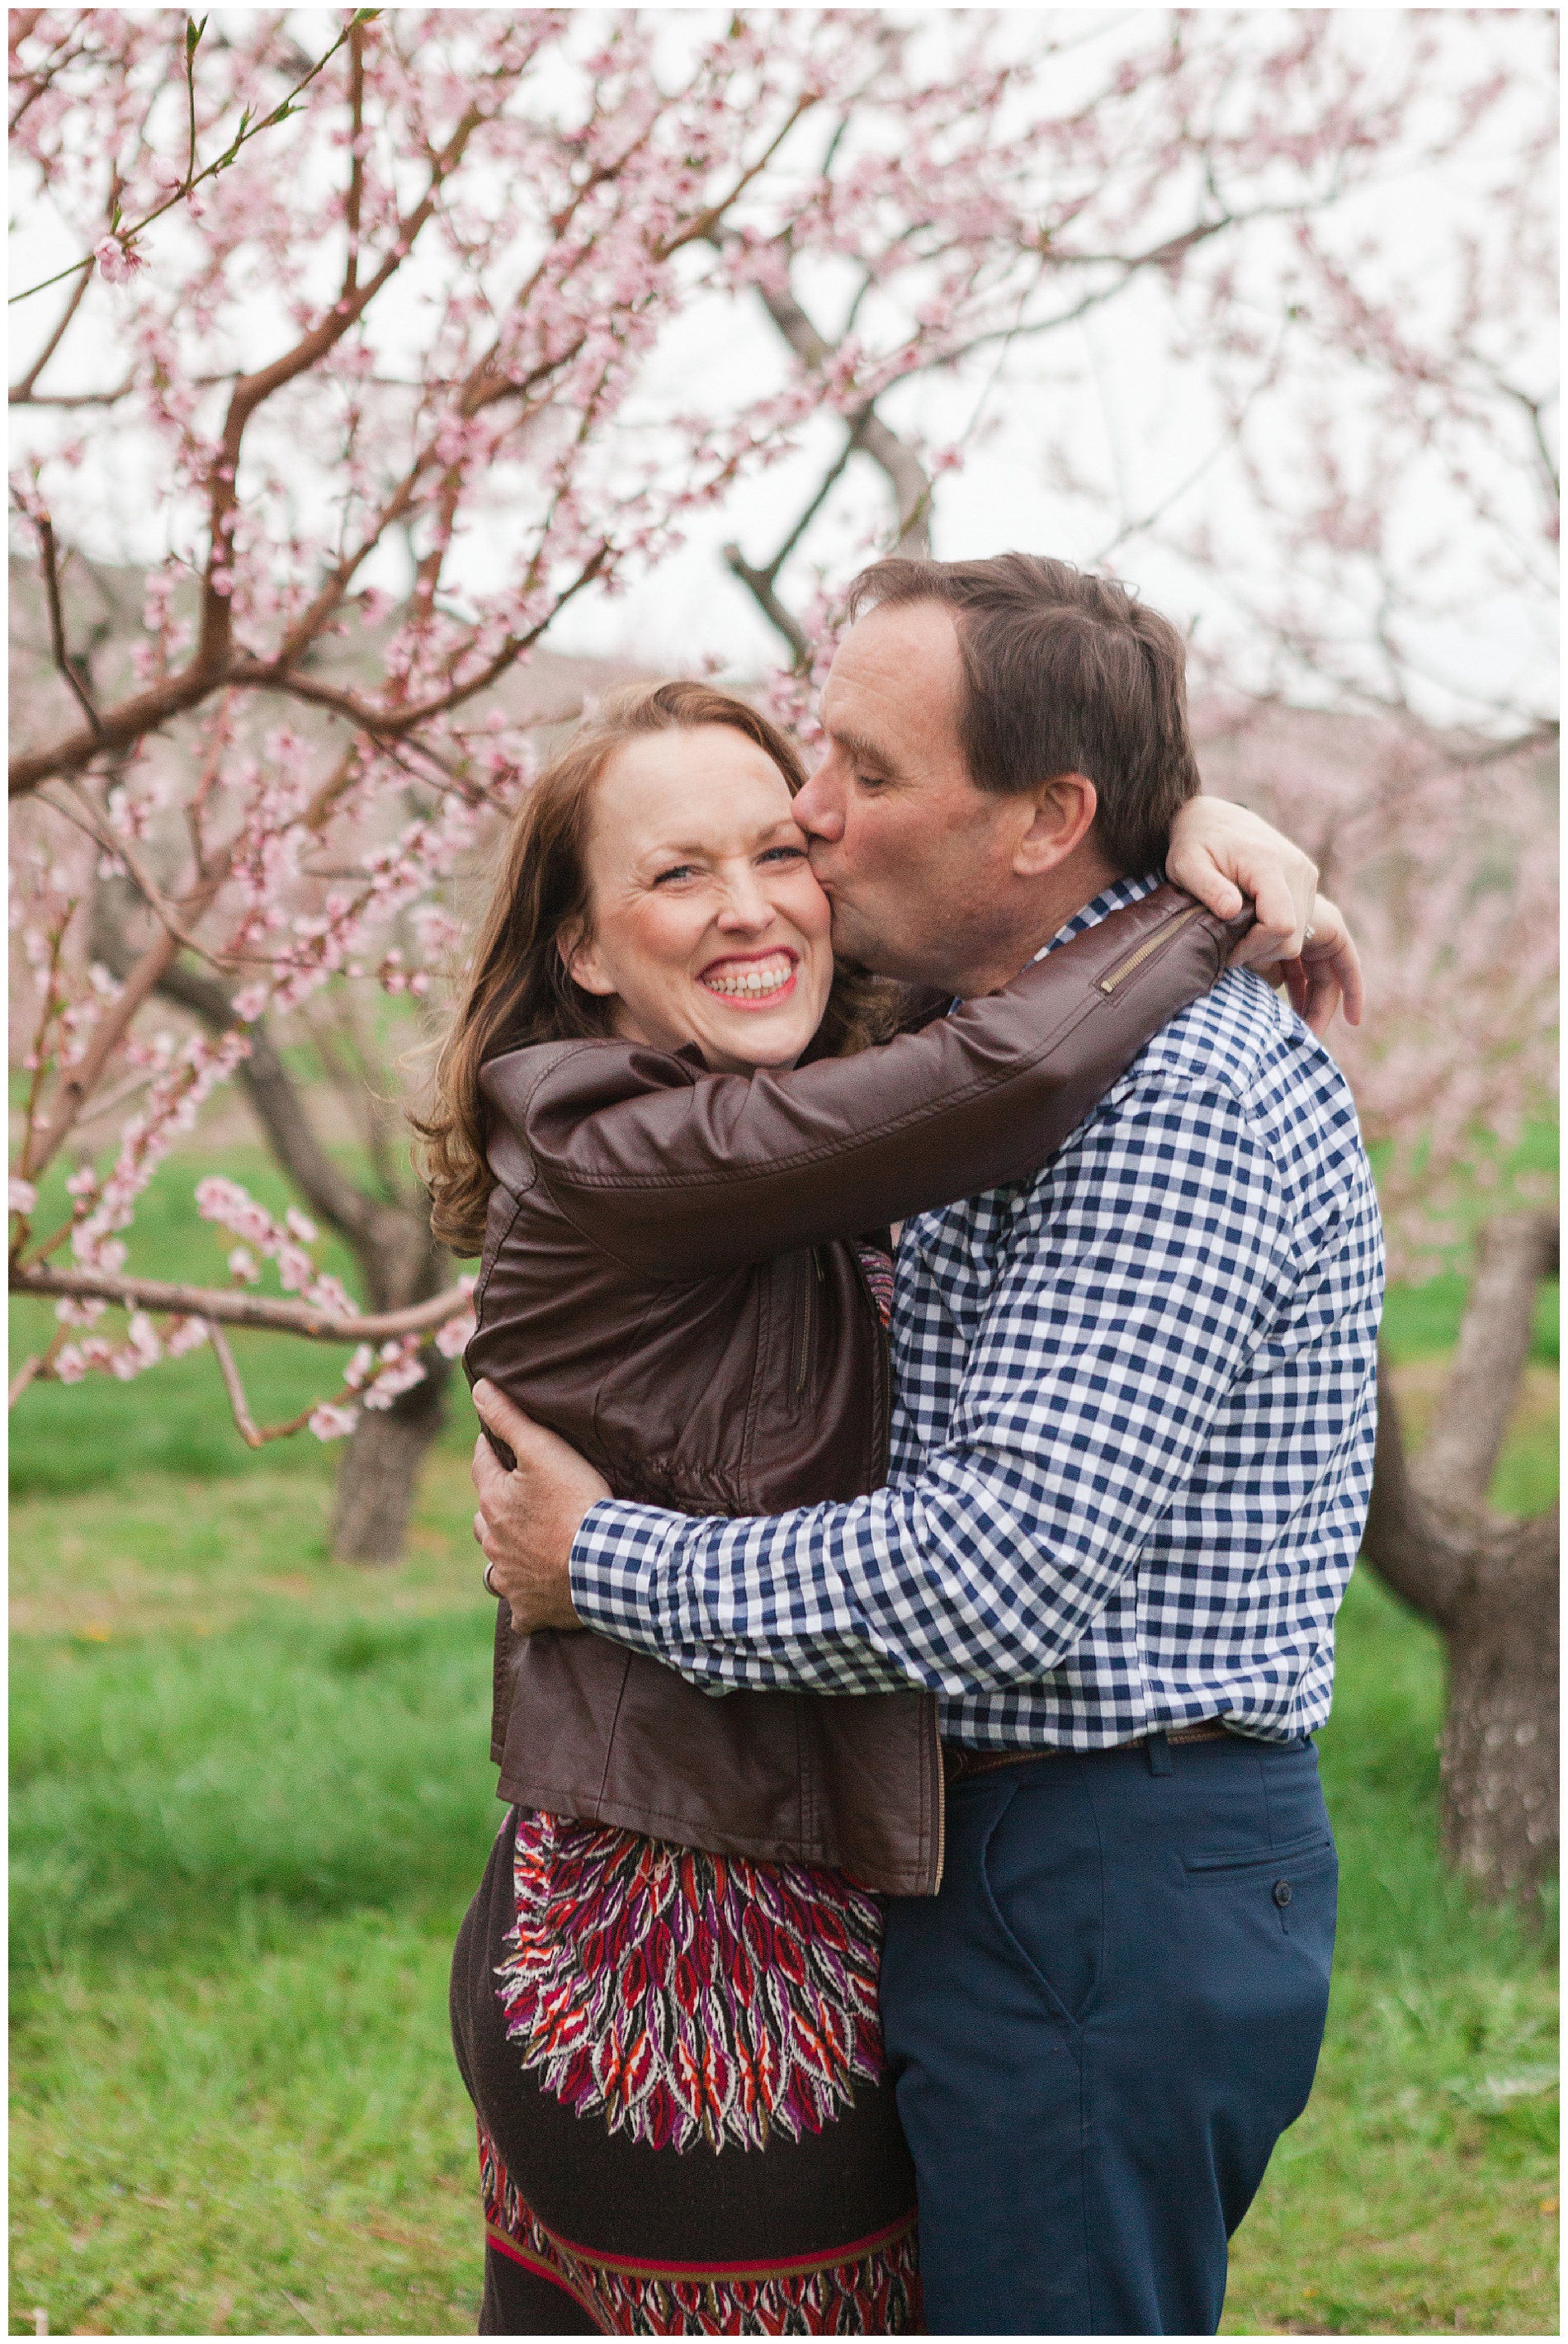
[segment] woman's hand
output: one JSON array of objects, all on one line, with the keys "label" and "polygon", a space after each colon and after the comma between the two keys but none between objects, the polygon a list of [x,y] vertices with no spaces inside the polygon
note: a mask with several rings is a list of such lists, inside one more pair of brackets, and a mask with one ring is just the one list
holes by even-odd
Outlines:
[{"label": "woman's hand", "polygon": [[1316,1035],[1324,1036],[1341,1003],[1347,1024],[1357,1026],[1361,1021],[1364,1000],[1359,959],[1341,912],[1330,899],[1319,895],[1300,955],[1259,967],[1269,983],[1285,985],[1294,1008]]},{"label": "woman's hand", "polygon": [[1234,918],[1249,897],[1256,906],[1257,923],[1232,952],[1231,965],[1255,967],[1271,983],[1287,985],[1293,1005],[1316,1034],[1323,1034],[1341,1003],[1348,1024],[1361,1023],[1364,995],[1359,955],[1339,908],[1316,895],[1317,866],[1304,852],[1250,811],[1221,799],[1200,795],[1180,808],[1172,828],[1167,875],[1221,918]]},{"label": "woman's hand", "polygon": [[517,1465],[508,1471],[482,1434],[476,1443],[471,1474],[481,1503],[473,1521],[474,1536],[487,1558],[486,1584],[509,1601],[513,1629],[521,1635],[543,1629],[581,1629],[584,1625],[572,1603],[570,1558],[577,1530],[592,1505],[611,1494],[608,1483],[564,1440],[530,1419],[496,1388],[483,1379],[474,1387],[473,1399],[481,1418],[512,1451]]}]

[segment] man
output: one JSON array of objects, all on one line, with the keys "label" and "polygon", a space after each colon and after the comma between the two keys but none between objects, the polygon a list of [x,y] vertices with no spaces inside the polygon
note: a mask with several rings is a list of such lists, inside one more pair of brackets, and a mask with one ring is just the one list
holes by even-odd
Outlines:
[{"label": "man", "polygon": [[[714,1689],[757,1683],[845,1693],[912,1680],[939,1691],[949,1779],[945,1877],[935,1899],[889,1902],[883,1980],[884,2032],[919,2179],[926,2314],[933,2333],[1212,2333],[1222,2308],[1227,2248],[1280,2133],[1306,2103],[1321,2036],[1334,1925],[1335,1857],[1309,1736],[1329,1712],[1334,1620],[1371,1493],[1381,1248],[1374,1192],[1348,1090],[1327,1051],[1257,974],[1238,968],[1170,1024],[1036,1177],[911,1221],[902,1235],[891,1337],[897,1392],[888,1486],[867,1498],[760,1521],[697,1520],[613,1500],[582,1461],[482,1385],[475,1399],[520,1461],[507,1476],[479,1444],[477,1533],[521,1626],[588,1624]],[[1019,554],[973,563],[883,562],[867,572],[824,698],[824,761],[796,803],[844,953],[885,973],[973,995],[1156,884],[1176,808],[1197,789],[1176,631],[1113,583]]]}]

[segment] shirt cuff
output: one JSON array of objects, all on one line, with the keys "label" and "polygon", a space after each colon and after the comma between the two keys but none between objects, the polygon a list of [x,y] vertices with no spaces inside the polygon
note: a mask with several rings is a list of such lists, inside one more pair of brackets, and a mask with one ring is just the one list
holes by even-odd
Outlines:
[{"label": "shirt cuff", "polygon": [[666,1583],[674,1550],[692,1522],[684,1513],[608,1498],[596,1502],[584,1516],[574,1539],[570,1561],[571,1591],[574,1609],[586,1625],[619,1643],[665,1661],[679,1640],[674,1621],[664,1617],[660,1599],[661,1582]]}]

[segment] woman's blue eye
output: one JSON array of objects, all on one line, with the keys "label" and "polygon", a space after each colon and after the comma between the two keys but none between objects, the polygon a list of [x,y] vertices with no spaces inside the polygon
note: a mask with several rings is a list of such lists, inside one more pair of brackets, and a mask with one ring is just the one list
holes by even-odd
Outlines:
[{"label": "woman's blue eye", "polygon": [[796,846],[782,846],[766,852],[761,859],[770,861],[780,857],[792,861],[797,861],[804,858],[805,850]]},{"label": "woman's blue eye", "polygon": [[662,884],[665,880],[680,879],[692,875],[694,866],[689,865],[673,866],[657,874],[653,882],[654,885]]}]

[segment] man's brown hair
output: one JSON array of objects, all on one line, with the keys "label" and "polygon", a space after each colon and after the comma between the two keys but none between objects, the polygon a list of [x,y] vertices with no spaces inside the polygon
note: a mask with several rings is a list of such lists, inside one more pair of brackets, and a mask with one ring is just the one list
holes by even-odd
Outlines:
[{"label": "man's brown hair", "polygon": [[872,608],[935,601],[954,611],[965,678],[958,731],[971,775],[979,789],[1019,793],[1058,773],[1079,772],[1094,783],[1098,802],[1093,837],[1119,874],[1136,875],[1164,864],[1175,813],[1201,788],[1187,724],[1184,642],[1176,628],[1116,581],[1083,572],[1063,561],[1011,551],[991,559],[948,562],[894,557],[870,566],[854,581],[848,604],[852,618]]}]

